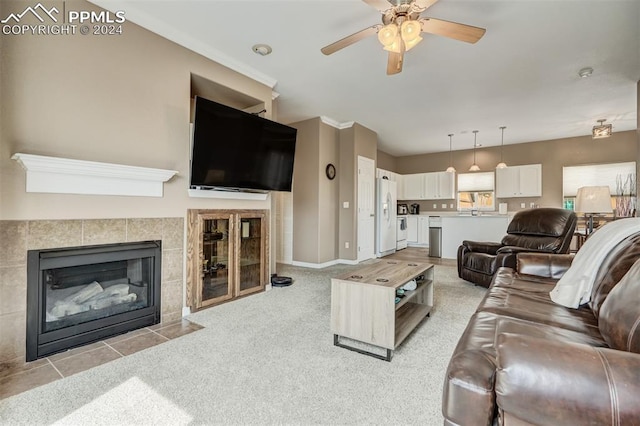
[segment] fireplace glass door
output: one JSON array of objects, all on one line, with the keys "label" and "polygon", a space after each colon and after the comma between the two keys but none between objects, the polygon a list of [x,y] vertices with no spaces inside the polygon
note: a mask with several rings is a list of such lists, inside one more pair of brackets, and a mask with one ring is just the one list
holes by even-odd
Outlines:
[{"label": "fireplace glass door", "polygon": [[45,290],[45,310],[43,331],[48,332],[127,312],[149,307],[151,302],[150,285],[152,276],[153,258],[147,257],[85,265],[46,269],[42,271]]}]

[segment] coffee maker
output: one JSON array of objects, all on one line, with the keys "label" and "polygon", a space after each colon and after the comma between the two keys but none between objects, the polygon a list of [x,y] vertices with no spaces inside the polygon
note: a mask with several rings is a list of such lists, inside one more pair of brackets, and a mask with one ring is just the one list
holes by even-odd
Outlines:
[{"label": "coffee maker", "polygon": [[414,203],[410,205],[410,214],[419,214],[419,210],[420,208],[419,204],[415,203]]}]

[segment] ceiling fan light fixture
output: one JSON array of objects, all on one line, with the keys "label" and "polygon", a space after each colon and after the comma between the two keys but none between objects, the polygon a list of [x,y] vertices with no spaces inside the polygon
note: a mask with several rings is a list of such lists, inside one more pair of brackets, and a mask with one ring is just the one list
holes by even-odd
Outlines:
[{"label": "ceiling fan light fixture", "polygon": [[378,40],[385,48],[387,51],[387,48],[394,44],[398,35],[398,28],[396,24],[393,23],[386,25],[378,31]]},{"label": "ceiling fan light fixture", "polygon": [[[402,53],[402,44],[403,42],[400,36],[396,36],[396,37],[393,43],[384,47],[384,50],[391,52],[398,53]],[[406,51],[406,46],[405,49]]]},{"label": "ceiling fan light fixture", "polygon": [[603,124],[607,119],[601,119],[596,121],[598,121],[599,125],[594,126],[592,130],[592,138],[595,139],[606,138],[612,136],[612,124]]},{"label": "ceiling fan light fixture", "polygon": [[421,24],[417,21],[413,20],[405,20],[401,25],[400,29],[401,35],[404,41],[408,43],[420,37],[421,30],[422,28]]},{"label": "ceiling fan light fixture", "polygon": [[423,40],[423,38],[419,36],[415,38],[414,38],[410,41],[406,41],[405,39],[405,48],[407,52],[409,50],[416,46],[419,42]]}]

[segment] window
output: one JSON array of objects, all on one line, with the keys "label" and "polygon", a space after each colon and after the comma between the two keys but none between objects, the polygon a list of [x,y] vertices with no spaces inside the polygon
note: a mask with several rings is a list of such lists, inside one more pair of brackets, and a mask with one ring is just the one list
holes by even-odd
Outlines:
[{"label": "window", "polygon": [[457,175],[458,183],[458,195],[457,200],[458,210],[463,211],[479,210],[484,211],[495,211],[495,201],[494,186],[495,176],[494,172],[483,172],[481,173],[466,173]]},{"label": "window", "polygon": [[565,209],[574,210],[575,204],[575,199],[578,188],[586,186],[609,186],[612,197],[612,206],[615,210],[617,216],[628,216],[635,209],[636,201],[636,187],[635,182],[636,162],[625,162],[623,163],[610,163],[591,165],[575,166],[563,167],[563,205]]}]

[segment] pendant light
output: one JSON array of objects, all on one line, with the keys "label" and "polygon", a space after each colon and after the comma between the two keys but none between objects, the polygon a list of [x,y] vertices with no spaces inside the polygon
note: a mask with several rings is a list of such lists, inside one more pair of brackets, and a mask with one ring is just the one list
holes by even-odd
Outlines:
[{"label": "pendant light", "polygon": [[473,152],[474,158],[473,163],[469,169],[470,172],[475,172],[480,171],[479,167],[476,163],[476,152],[477,140],[477,136],[478,130],[473,130],[474,136],[474,143]]},{"label": "pendant light", "polygon": [[449,163],[450,163],[449,167],[446,170],[446,172],[451,173],[455,173],[456,171],[457,170],[453,167],[452,160],[452,138],[453,134],[449,134],[450,144],[450,156],[449,154],[450,159]]},{"label": "pendant light", "polygon": [[496,169],[501,169],[506,168],[508,167],[504,161],[503,160],[503,155],[504,135],[504,129],[506,129],[506,126],[502,126],[498,128],[500,128],[502,132],[501,151],[500,150],[501,155],[501,159],[499,163],[497,164]]}]

